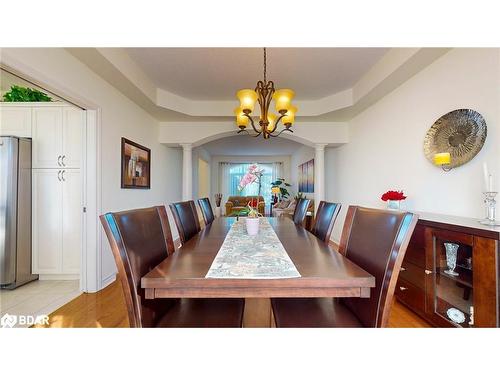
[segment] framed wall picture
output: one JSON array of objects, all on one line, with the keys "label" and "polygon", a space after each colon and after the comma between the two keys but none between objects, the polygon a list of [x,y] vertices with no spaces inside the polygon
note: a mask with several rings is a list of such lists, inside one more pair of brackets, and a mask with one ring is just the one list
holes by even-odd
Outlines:
[{"label": "framed wall picture", "polygon": [[151,154],[151,150],[125,138],[122,138],[121,143],[121,188],[140,189],[150,189],[150,174]]},{"label": "framed wall picture", "polygon": [[305,193],[314,193],[314,159],[311,160],[302,164],[298,165],[298,191]]},{"label": "framed wall picture", "polygon": [[314,159],[313,159],[308,162],[307,163],[307,192],[312,193],[314,192]]}]

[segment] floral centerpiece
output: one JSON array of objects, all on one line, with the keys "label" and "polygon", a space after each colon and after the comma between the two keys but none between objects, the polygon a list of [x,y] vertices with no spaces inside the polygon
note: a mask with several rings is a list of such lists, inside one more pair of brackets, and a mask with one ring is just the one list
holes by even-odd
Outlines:
[{"label": "floral centerpiece", "polygon": [[253,183],[258,183],[259,185],[258,195],[256,200],[251,199],[244,211],[247,215],[246,219],[246,223],[247,233],[250,235],[255,235],[258,233],[259,225],[259,217],[262,216],[258,211],[259,200],[261,187],[261,178],[263,174],[263,170],[259,168],[257,164],[250,165],[246,174],[242,178],[238,186],[238,190],[241,191]]},{"label": "floral centerpiece", "polygon": [[395,191],[391,190],[386,192],[381,196],[382,201],[387,202],[387,207],[388,209],[392,209],[399,210],[401,201],[406,199],[407,198],[402,190],[400,191]]}]

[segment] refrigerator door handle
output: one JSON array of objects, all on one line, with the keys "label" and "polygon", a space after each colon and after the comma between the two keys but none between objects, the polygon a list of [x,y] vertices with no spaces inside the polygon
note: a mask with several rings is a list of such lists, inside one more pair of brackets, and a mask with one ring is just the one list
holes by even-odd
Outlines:
[{"label": "refrigerator door handle", "polygon": [[62,179],[62,181],[66,181],[64,177],[65,170],[63,170],[61,175]]},{"label": "refrigerator door handle", "polygon": [[57,176],[59,181],[63,181],[61,179],[61,169],[60,171],[59,169],[58,174]]},{"label": "refrigerator door handle", "polygon": [[61,155],[59,155],[57,159],[58,166],[62,166],[61,163],[60,159],[61,161]]},{"label": "refrigerator door handle", "polygon": [[61,160],[62,166],[65,166],[64,160],[65,156],[66,155],[63,155]]}]

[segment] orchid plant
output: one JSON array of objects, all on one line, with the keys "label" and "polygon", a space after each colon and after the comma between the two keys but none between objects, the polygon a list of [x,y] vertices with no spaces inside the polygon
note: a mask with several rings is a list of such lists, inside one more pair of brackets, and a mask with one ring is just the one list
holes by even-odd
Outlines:
[{"label": "orchid plant", "polygon": [[253,183],[258,183],[258,192],[257,201],[254,207],[253,200],[249,202],[247,206],[244,210],[248,217],[253,218],[257,218],[262,216],[258,211],[260,192],[261,194],[261,178],[264,172],[257,164],[253,164],[248,167],[248,171],[242,178],[238,186],[238,191],[242,191],[249,185]]},{"label": "orchid plant", "polygon": [[261,178],[264,173],[264,170],[259,168],[258,164],[253,164],[248,167],[247,173],[242,177],[238,186],[238,191],[242,191],[246,186],[251,184],[255,182],[258,183],[259,188],[258,190],[258,194],[260,197],[261,189]]}]

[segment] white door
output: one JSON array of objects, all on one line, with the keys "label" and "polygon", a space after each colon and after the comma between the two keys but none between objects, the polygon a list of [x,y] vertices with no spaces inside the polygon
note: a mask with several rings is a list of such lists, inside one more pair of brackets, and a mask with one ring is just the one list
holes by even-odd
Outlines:
[{"label": "white door", "polygon": [[0,135],[8,135],[22,137],[31,137],[32,134],[31,129],[32,129],[31,122],[31,107],[10,107],[4,104],[0,106]]},{"label": "white door", "polygon": [[63,146],[62,145],[62,107],[51,108],[49,107],[34,107],[32,114],[33,118],[32,129],[32,154],[33,168],[59,168],[62,166],[61,162]]},{"label": "white door", "polygon": [[82,185],[80,169],[67,169],[62,171],[62,213],[62,274],[80,274],[80,268],[81,244],[82,242],[81,232],[82,226],[82,193],[81,189]]},{"label": "white door", "polygon": [[33,196],[32,209],[33,231],[33,273],[38,274],[54,274],[61,273],[62,269],[62,201],[63,182],[61,176],[63,170],[51,169],[34,169],[32,172],[32,192]]},{"label": "white door", "polygon": [[83,110],[76,108],[64,108],[63,111],[62,136],[62,159],[61,161],[64,168],[81,168],[83,135],[85,120],[85,113]]}]

